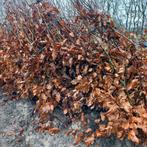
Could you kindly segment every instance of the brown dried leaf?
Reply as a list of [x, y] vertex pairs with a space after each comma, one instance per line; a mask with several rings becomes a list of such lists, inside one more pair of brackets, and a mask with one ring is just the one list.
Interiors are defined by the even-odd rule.
[[61, 98], [61, 96], [59, 92], [57, 92], [55, 98], [57, 102], [60, 102]]
[[43, 100], [47, 100], [47, 96], [43, 93], [42, 92], [41, 97]]
[[53, 60], [55, 60], [56, 59], [58, 54], [56, 50], [54, 49], [53, 48], [52, 55]]
[[91, 136], [85, 138], [84, 141], [87, 146], [92, 145], [94, 143], [95, 137], [93, 133]]
[[138, 144], [139, 144], [140, 141], [139, 140], [136, 135], [135, 130], [132, 130], [128, 132], [128, 139], [129, 139], [134, 142]]
[[130, 90], [136, 88], [136, 87], [138, 84], [139, 80], [138, 79], [134, 79], [130, 82], [132, 83], [129, 83], [127, 87], [129, 91]]
[[71, 32], [68, 34], [72, 37], [76, 37], [75, 36], [73, 32]]
[[52, 134], [56, 134], [60, 132], [60, 129], [58, 128], [50, 128], [49, 127], [48, 132]]
[[90, 85], [88, 80], [86, 79], [82, 79], [78, 85], [77, 84], [76, 89], [80, 91], [85, 93], [89, 91]]
[[97, 129], [95, 133], [96, 138], [97, 137], [101, 137], [102, 135], [102, 133]]
[[78, 134], [75, 138], [75, 144], [74, 142], [75, 145], [79, 144], [82, 140], [84, 136], [84, 133], [82, 132]]
[[52, 103], [48, 102], [49, 103], [45, 103], [42, 107], [42, 112], [45, 113], [52, 112], [54, 109], [54, 105]]

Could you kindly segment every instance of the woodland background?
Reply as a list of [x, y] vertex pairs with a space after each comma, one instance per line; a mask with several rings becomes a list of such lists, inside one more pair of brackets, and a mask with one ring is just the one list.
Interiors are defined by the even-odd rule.
[[[134, 32], [138, 34], [142, 34], [144, 29], [147, 28], [147, 1], [145, 0], [80, 0], [80, 2], [88, 8], [90, 9], [92, 5], [96, 7], [95, 8], [105, 12], [111, 15], [116, 22], [118, 26], [124, 28], [129, 31]], [[62, 11], [63, 17], [69, 18], [75, 15], [75, 12], [72, 6], [71, 2], [76, 1], [74, 0], [44, 0], [52, 3], [56, 6]], [[0, 20], [3, 21], [5, 17], [5, 10], [4, 6], [6, 2], [10, 1], [10, 0], [1, 0], [0, 3]], [[15, 6], [17, 4], [22, 5], [23, 2], [27, 2], [29, 4], [38, 2], [43, 0], [11, 0], [11, 2], [12, 4], [13, 2]]]

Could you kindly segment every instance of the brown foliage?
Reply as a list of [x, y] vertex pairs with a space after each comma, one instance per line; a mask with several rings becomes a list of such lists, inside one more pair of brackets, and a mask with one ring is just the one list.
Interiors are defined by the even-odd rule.
[[[26, 15], [21, 9], [13, 10], [13, 13], [7, 13], [7, 23], [10, 27], [8, 31], [5, 27], [1, 28], [0, 41], [0, 85], [11, 95], [18, 98], [22, 98], [26, 97], [30, 98], [35, 96], [39, 99], [36, 104], [36, 109], [42, 119], [46, 118], [47, 114], [52, 114], [58, 105], [61, 107], [65, 115], [69, 116], [71, 120], [75, 117], [81, 119], [82, 122], [86, 123], [85, 115], [82, 109], [85, 105], [92, 110], [99, 107], [104, 108], [107, 112], [101, 112], [100, 117], [95, 119], [96, 127], [96, 132], [90, 129], [83, 128], [84, 132], [70, 131], [74, 134], [76, 144], [82, 141], [87, 145], [93, 144], [94, 140], [98, 137], [107, 136], [114, 134], [121, 139], [127, 136], [131, 140], [136, 143], [147, 142], [147, 83], [147, 51], [136, 50], [135, 45], [125, 36], [123, 32], [119, 32], [116, 28], [114, 23], [110, 16], [94, 11], [90, 12], [83, 8], [75, 6], [80, 14], [70, 21], [59, 18], [59, 10], [44, 2], [42, 5], [31, 5], [32, 12]], [[50, 133], [58, 133], [60, 129], [52, 127], [47, 129]], [[107, 120], [107, 124], [101, 124], [103, 120]], [[28, 10], [24, 6], [23, 10]]]

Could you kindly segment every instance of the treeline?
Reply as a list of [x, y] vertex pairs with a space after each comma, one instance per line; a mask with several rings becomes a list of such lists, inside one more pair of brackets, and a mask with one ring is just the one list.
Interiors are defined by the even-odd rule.
[[[114, 18], [117, 23], [118, 26], [126, 29], [129, 31], [134, 32], [139, 34], [142, 33], [145, 28], [147, 28], [147, 1], [145, 0], [101, 0], [79, 0], [79, 4], [80, 3], [89, 9], [95, 8], [96, 9], [101, 10], [109, 14]], [[76, 14], [76, 10], [74, 8], [72, 4], [78, 0], [46, 0], [47, 1], [55, 5], [62, 11], [62, 15], [67, 18], [70, 18]], [[12, 0], [9, 2], [19, 5], [17, 4], [21, 5], [23, 2], [27, 2], [28, 4], [33, 3], [38, 3], [45, 0], [43, 0]], [[5, 13], [4, 10], [5, 12], [4, 6], [10, 1], [4, 1], [2, 0], [1, 2], [1, 6], [0, 11], [1, 19], [4, 18]]]
[[[106, 13], [111, 15], [115, 20], [117, 22], [118, 26], [123, 27], [129, 31], [133, 32], [142, 33], [143, 33], [143, 31], [147, 26], [147, 21], [146, 23], [147, 17], [147, 1], [145, 0], [105, 0], [79, 0], [80, 3], [86, 7], [90, 9], [92, 9], [92, 8], [101, 10]], [[54, 0], [54, 2], [61, 10], [67, 10], [63, 13], [69, 16], [71, 15], [71, 11], [73, 15], [74, 13], [75, 15], [75, 11], [72, 11], [71, 2], [75, 1], [77, 0], [65, 0], [65, 3], [62, 3], [61, 0]], [[66, 9], [65, 8], [66, 6]]]

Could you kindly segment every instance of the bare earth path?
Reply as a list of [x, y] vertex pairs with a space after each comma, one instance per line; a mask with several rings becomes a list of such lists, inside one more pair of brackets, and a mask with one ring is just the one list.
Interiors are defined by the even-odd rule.
[[[2, 94], [2, 91], [0, 91], [0, 147], [74, 147], [74, 142], [71, 137], [66, 137], [68, 136], [64, 135], [64, 131], [62, 131], [57, 135], [50, 135], [47, 133], [43, 133], [35, 131], [35, 127], [37, 126], [38, 118], [37, 116], [33, 115], [33, 111], [34, 107], [32, 103], [30, 101], [26, 100], [21, 100], [17, 101], [15, 100], [6, 102], [4, 101], [8, 98]], [[135, 145], [127, 140], [121, 141], [118, 140], [113, 137], [109, 138], [105, 138], [96, 140], [98, 141], [92, 146], [97, 147], [99, 143], [99, 147], [146, 147], [142, 145]], [[79, 127], [79, 126], [78, 122], [77, 124], [73, 124], [69, 127], [75, 128]], [[59, 119], [64, 119], [59, 113], [61, 112], [57, 112], [57, 115], [62, 118]], [[81, 145], [77, 145], [77, 147], [81, 147], [85, 145], [79, 144]], [[55, 122], [60, 125], [62, 125], [58, 122]]]

